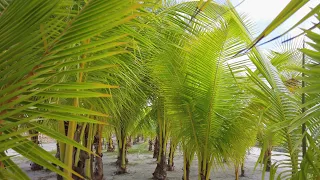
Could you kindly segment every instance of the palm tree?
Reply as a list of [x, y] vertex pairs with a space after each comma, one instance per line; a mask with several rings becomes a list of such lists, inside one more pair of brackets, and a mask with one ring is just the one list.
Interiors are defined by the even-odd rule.
[[[192, 159], [195, 151], [197, 153], [199, 164], [199, 179], [208, 179], [210, 175], [210, 171], [213, 164], [222, 165], [225, 158], [238, 164], [242, 162], [246, 149], [253, 141], [241, 141], [241, 137], [245, 137], [249, 131], [243, 131], [243, 120], [238, 116], [243, 110], [243, 106], [247, 106], [246, 101], [247, 96], [241, 93], [230, 67], [238, 67], [232, 64], [231, 57], [245, 45], [237, 42], [240, 40], [237, 37], [242, 33], [236, 30], [239, 25], [237, 16], [228, 14], [226, 17], [219, 19], [216, 24], [204, 28], [196, 27], [192, 34], [185, 34], [181, 37], [182, 32], [173, 33], [169, 38], [176, 45], [167, 49], [161, 46], [165, 53], [160, 52], [152, 63], [153, 72], [153, 76], [159, 88], [159, 95], [156, 108], [160, 108], [158, 115], [160, 128], [159, 128], [164, 140], [167, 140], [167, 128], [168, 122], [173, 121], [181, 122], [180, 136], [183, 140], [183, 147], [185, 152], [185, 170], [187, 171], [188, 165]], [[163, 169], [163, 164], [160, 157], [157, 169]], [[209, 12], [218, 9], [216, 4], [213, 4]], [[185, 172], [184, 178], [187, 179], [188, 172]], [[185, 3], [185, 6], [197, 5]], [[157, 179], [165, 178], [165, 174]], [[177, 37], [181, 40], [175, 43]]]
[[[292, 134], [298, 135], [299, 130], [302, 126], [303, 131], [302, 138], [297, 139], [296, 143], [290, 151], [290, 162], [292, 166], [291, 175], [289, 173], [288, 177], [295, 179], [319, 179], [320, 176], [319, 171], [319, 165], [318, 161], [319, 155], [319, 138], [318, 134], [319, 124], [318, 110], [319, 96], [318, 81], [314, 80], [319, 76], [319, 72], [317, 68], [318, 62], [318, 43], [317, 38], [319, 35], [311, 30], [318, 29], [318, 23], [304, 32], [309, 39], [314, 42], [309, 42], [310, 48], [304, 48], [300, 50], [304, 55], [303, 60], [301, 60], [307, 64], [302, 63], [303, 67], [301, 68], [292, 68], [302, 73], [302, 84], [308, 85], [300, 90], [303, 101], [302, 110], [302, 114], [298, 116], [295, 112], [295, 117], [290, 118], [285, 125], [279, 123], [282, 131], [286, 132], [288, 138]], [[304, 5], [309, 1], [307, 0], [304, 1], [292, 0], [285, 8], [272, 22], [253, 42], [250, 47], [252, 47], [265, 37], [281, 24]], [[313, 15], [319, 15], [319, 10], [320, 6], [319, 4], [311, 10], [307, 15], [300, 20], [292, 27], [285, 32], [271, 40], [277, 39], [299, 25]], [[293, 152], [300, 151], [299, 144], [302, 144], [303, 151], [302, 161], [297, 161], [297, 154]], [[288, 103], [287, 98], [283, 99], [282, 103]], [[289, 139], [285, 139], [288, 144], [292, 143]], [[307, 97], [308, 103], [306, 103], [304, 97]], [[305, 149], [308, 140], [308, 150]], [[269, 73], [273, 70], [268, 69]], [[279, 162], [280, 164], [286, 162]], [[300, 165], [298, 168], [298, 162]]]
[[[21, 1], [1, 0], [0, 5], [0, 142], [0, 179], [29, 179], [4, 151], [13, 149], [35, 163], [57, 173], [59, 179], [103, 179], [102, 146], [103, 130], [107, 128], [108, 134], [114, 130], [117, 137], [119, 154], [119, 172], [126, 172], [126, 142], [128, 137], [143, 133], [157, 135], [159, 146], [157, 166], [153, 175], [155, 179], [166, 179], [167, 143], [170, 139], [170, 148], [168, 161], [169, 169], [173, 167], [173, 157], [177, 144], [181, 144], [184, 156], [184, 170], [183, 179], [189, 179], [190, 165], [196, 153], [198, 160], [198, 179], [209, 179], [212, 167], [226, 165], [235, 167], [235, 175], [238, 180], [238, 167], [243, 165], [246, 150], [253, 145], [257, 134], [263, 145], [260, 160], [264, 158], [271, 168], [271, 178], [274, 177], [276, 169], [286, 162], [279, 162], [272, 165], [270, 160], [272, 147], [278, 143], [285, 144], [288, 151], [290, 171], [279, 174], [279, 177], [289, 177], [295, 179], [320, 179], [319, 125], [319, 34], [310, 30], [305, 31], [310, 40], [309, 47], [301, 50], [305, 55], [306, 63], [303, 68], [294, 68], [304, 74], [295, 73], [290, 79], [284, 70], [289, 65], [283, 61], [294, 58], [296, 51], [272, 52], [266, 55], [253, 46], [308, 1], [292, 0], [284, 10], [256, 40], [252, 41], [247, 20], [237, 14], [232, 6], [206, 1], [178, 3], [174, 1], [147, 1], [86, 0]], [[35, 144], [38, 131], [57, 140], [58, 146], [58, 159]], [[308, 148], [303, 157], [299, 159], [300, 146], [307, 137]], [[293, 28], [314, 14], [319, 14], [319, 4], [304, 18], [296, 24]], [[305, 96], [307, 101], [300, 112], [299, 91]], [[56, 122], [57, 131], [52, 129], [43, 122]], [[296, 91], [300, 78], [307, 86]], [[252, 51], [247, 54], [240, 53], [248, 44]], [[300, 131], [300, 127], [303, 123], [306, 127], [303, 135]], [[23, 132], [33, 132], [28, 136], [22, 136]], [[318, 28], [318, 22], [312, 29]], [[253, 65], [257, 70], [250, 69]]]
[[[217, 28], [199, 38], [199, 40], [192, 43], [194, 47], [188, 56], [189, 62], [187, 59], [185, 78], [180, 94], [180, 98], [183, 102], [182, 107], [185, 115], [184, 119], [189, 119], [183, 123], [187, 123], [187, 127], [183, 128], [185, 136], [190, 135], [192, 136], [187, 138], [196, 143], [196, 152], [198, 157], [199, 167], [199, 179], [209, 179], [211, 167], [214, 164], [221, 165], [226, 160], [236, 161], [240, 162], [244, 155], [247, 143], [241, 140], [245, 133], [242, 129], [244, 124], [241, 118], [237, 116], [241, 113], [243, 106], [246, 106], [245, 101], [246, 97], [241, 94], [234, 78], [227, 65], [228, 53], [235, 45], [236, 41], [231, 40], [233, 35], [231, 27], [226, 26], [225, 28], [223, 23], [221, 28]], [[205, 50], [204, 46], [210, 47]], [[241, 153], [242, 146], [244, 151]], [[227, 35], [225, 32], [231, 32]]]
[[[73, 157], [74, 147], [90, 154], [92, 154], [88, 144], [87, 148], [74, 141], [75, 130], [84, 123], [104, 123], [99, 120], [106, 115], [92, 110], [87, 106], [86, 99], [97, 97], [110, 97], [111, 95], [105, 91], [96, 91], [100, 89], [117, 88], [100, 81], [86, 81], [85, 77], [91, 72], [103, 71], [116, 66], [115, 64], [106, 63], [102, 65], [96, 63], [101, 60], [111, 59], [129, 52], [125, 49], [132, 41], [128, 36], [129, 32], [115, 31], [122, 25], [129, 22], [137, 16], [136, 10], [140, 5], [128, 1], [83, 1], [79, 2], [58, 0], [49, 2], [39, 1], [3, 1], [5, 6], [1, 10], [0, 20], [1, 41], [0, 46], [1, 58], [1, 90], [0, 94], [1, 144], [1, 164], [0, 177], [12, 177], [16, 179], [29, 179], [3, 151], [11, 148], [32, 161], [53, 171], [65, 178], [71, 178], [72, 174], [81, 178], [81, 175], [73, 170], [74, 162]], [[19, 134], [31, 130], [35, 130], [54, 138], [60, 143], [60, 161], [50, 154], [32, 143], [28, 138]], [[37, 120], [47, 120], [58, 120], [60, 133], [33, 122]], [[27, 124], [29, 128], [23, 129], [16, 132], [15, 128], [23, 124]], [[62, 170], [55, 167], [51, 163], [58, 165]], [[99, 125], [87, 125], [93, 128]]]
[[[128, 161], [127, 156], [127, 140], [131, 134], [131, 133], [135, 127], [135, 123], [140, 120], [144, 113], [144, 109], [146, 105], [146, 97], [141, 90], [138, 84], [136, 87], [132, 84], [128, 84], [122, 87], [118, 93], [116, 91], [114, 94], [115, 97], [113, 98], [111, 103], [113, 107], [108, 108], [112, 110], [108, 112], [113, 116], [109, 123], [113, 126], [115, 134], [117, 138], [118, 150], [118, 158], [117, 162], [118, 168], [117, 173], [121, 174], [127, 172], [126, 165]], [[107, 107], [107, 103], [103, 104]]]

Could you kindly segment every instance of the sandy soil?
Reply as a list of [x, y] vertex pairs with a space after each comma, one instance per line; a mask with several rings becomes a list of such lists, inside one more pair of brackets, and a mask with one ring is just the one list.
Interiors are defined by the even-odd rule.
[[[145, 180], [152, 179], [152, 174], [156, 166], [156, 160], [152, 158], [152, 152], [137, 153], [128, 155], [129, 162], [128, 167], [128, 173], [123, 175], [115, 175], [116, 168], [114, 164], [117, 155], [114, 151], [114, 153], [104, 153], [103, 159], [104, 165], [104, 175], [105, 179], [112, 180]], [[245, 177], [240, 177], [241, 180], [258, 180], [262, 179], [262, 174], [260, 165], [254, 172], [254, 167], [259, 155], [259, 148], [252, 148], [249, 155], [247, 155], [245, 166]], [[30, 170], [30, 161], [18, 156], [14, 158], [14, 161], [18, 163], [21, 168], [25, 171], [32, 180], [56, 180], [56, 175], [48, 170], [34, 171], [36, 172]], [[235, 180], [233, 168], [226, 167], [222, 169], [220, 168], [212, 168], [211, 179], [214, 180]], [[176, 154], [174, 161], [175, 163], [175, 171], [168, 172], [167, 176], [169, 180], [181, 180], [183, 173], [182, 169], [183, 165], [183, 157], [181, 151]], [[195, 158], [193, 162], [191, 167], [190, 178], [192, 180], [197, 180], [197, 159]], [[51, 143], [49, 144], [43, 144], [43, 146], [46, 150], [50, 151], [55, 149], [55, 143]], [[266, 173], [265, 178], [268, 179], [269, 177], [269, 173]], [[6, 154], [14, 154], [14, 151], [10, 151]]]

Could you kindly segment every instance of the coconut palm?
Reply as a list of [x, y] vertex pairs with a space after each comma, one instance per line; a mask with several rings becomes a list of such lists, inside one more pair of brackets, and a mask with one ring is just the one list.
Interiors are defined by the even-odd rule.
[[[227, 63], [228, 56], [228, 52], [233, 47], [236, 42], [232, 40], [232, 32], [231, 27], [226, 27], [223, 23], [221, 28], [212, 29], [212, 32], [205, 33], [197, 40], [192, 43], [192, 51], [187, 55], [185, 75], [185, 79], [180, 90], [179, 97], [183, 103], [179, 106], [185, 115], [179, 118], [187, 119], [181, 122], [186, 124], [182, 130], [184, 131], [182, 136], [188, 136], [182, 139], [189, 139], [196, 144], [196, 153], [198, 157], [199, 167], [199, 179], [209, 179], [210, 175], [210, 171], [213, 164], [218, 165], [223, 164], [224, 160], [228, 160], [241, 162], [241, 158], [243, 158], [245, 150], [241, 153], [241, 147], [247, 148], [246, 142], [250, 141], [243, 142], [241, 137], [245, 132], [241, 126], [244, 120], [239, 117], [244, 106], [246, 106], [245, 99], [239, 89]], [[231, 33], [226, 35], [225, 31], [229, 31]], [[204, 46], [210, 47], [205, 50]]]
[[[112, 95], [116, 96], [112, 100], [112, 107], [109, 106], [109, 111], [111, 116], [110, 123], [114, 131], [117, 138], [118, 150], [118, 162], [117, 160], [118, 169], [117, 173], [123, 173], [127, 172], [126, 165], [128, 161], [127, 156], [127, 140], [132, 133], [131, 133], [135, 127], [135, 123], [141, 119], [145, 113], [144, 109], [146, 105], [146, 97], [141, 90], [139, 86], [136, 87], [132, 84], [128, 84], [122, 87], [118, 93], [116, 92]], [[105, 106], [108, 107], [106, 102]]]
[[[271, 167], [273, 178], [277, 167], [285, 165], [291, 169], [278, 176], [300, 179], [316, 179], [320, 177], [319, 150], [319, 73], [319, 34], [306, 29], [307, 37], [313, 41], [308, 49], [300, 50], [305, 54], [307, 61], [303, 69], [295, 68], [304, 73], [301, 79], [307, 84], [301, 91], [307, 96], [302, 115], [296, 86], [299, 73], [292, 74], [281, 71], [289, 65], [284, 61], [292, 58], [295, 52], [272, 52], [266, 56], [254, 46], [258, 42], [308, 1], [292, 0], [285, 9], [257, 39], [252, 42], [246, 19], [238, 15], [230, 4], [220, 4], [208, 1], [178, 3], [174, 1], [147, 1], [86, 0], [21, 1], [1, 0], [0, 5], [0, 144], [0, 179], [29, 179], [5, 153], [6, 149], [13, 149], [35, 163], [57, 173], [59, 179], [103, 179], [102, 146], [103, 128], [113, 128], [118, 140], [119, 154], [119, 168], [121, 172], [126, 172], [126, 145], [127, 137], [143, 133], [148, 128], [153, 130], [152, 134], [157, 133], [159, 148], [157, 166], [153, 175], [155, 179], [166, 179], [167, 143], [170, 139], [169, 168], [173, 167], [173, 156], [176, 145], [180, 142], [184, 155], [184, 179], [189, 179], [190, 165], [196, 154], [198, 159], [198, 179], [209, 179], [213, 167], [226, 165], [234, 167], [237, 179], [239, 166], [244, 163], [245, 151], [255, 143], [256, 134], [264, 142], [260, 159], [270, 160], [272, 146], [278, 143], [284, 143], [289, 153], [288, 163], [280, 161]], [[38, 132], [45, 134], [57, 140], [58, 144], [58, 159], [45, 151], [35, 143]], [[303, 137], [307, 137], [309, 147], [302, 159], [298, 156]], [[319, 5], [293, 27], [298, 25], [307, 18], [319, 12]], [[57, 131], [45, 125], [47, 121], [56, 123]], [[253, 49], [245, 55], [239, 52], [247, 46]], [[303, 123], [308, 130], [302, 135], [299, 128]], [[28, 136], [20, 135], [26, 132], [33, 132]], [[318, 23], [313, 28], [318, 28]]]
[[[303, 73], [302, 74], [302, 84], [307, 85], [300, 90], [302, 94], [302, 99], [307, 96], [307, 103], [303, 100], [302, 111], [302, 115], [297, 115], [285, 123], [288, 125], [283, 125], [279, 124], [287, 134], [292, 134], [300, 129], [302, 125], [304, 138], [297, 139], [296, 143], [298, 143], [290, 152], [290, 164], [291, 172], [287, 177], [295, 179], [316, 179], [320, 177], [319, 172], [319, 165], [318, 161], [319, 155], [319, 138], [318, 134], [319, 124], [318, 110], [319, 96], [319, 92], [317, 88], [318, 84], [315, 80], [319, 75], [317, 68], [318, 57], [317, 38], [319, 35], [312, 30], [318, 29], [318, 22], [315, 25], [304, 32], [312, 42], [308, 43], [312, 47], [299, 50], [306, 55], [304, 59], [306, 63], [303, 68], [293, 68]], [[252, 47], [271, 32], [304, 5], [308, 2], [308, 0], [304, 1], [291, 0], [289, 4], [285, 8], [263, 32], [255, 39], [250, 47]], [[319, 4], [311, 10], [307, 15], [300, 20], [292, 27], [285, 32], [275, 38], [280, 37], [299, 25], [310, 17], [316, 14], [319, 14], [320, 5]], [[299, 151], [299, 144], [306, 147], [306, 142], [308, 139], [308, 150], [303, 149], [304, 153], [301, 162], [297, 161], [296, 155], [292, 158], [294, 151]], [[291, 143], [287, 138], [288, 145]], [[286, 162], [280, 162], [281, 164]], [[300, 165], [298, 168], [298, 162]]]
[[[298, 116], [291, 124], [290, 131], [292, 131], [296, 128], [300, 127], [301, 125], [305, 125], [306, 129], [305, 133], [306, 139], [308, 142], [308, 148], [305, 153], [303, 157], [302, 161], [300, 165], [301, 170], [293, 177], [296, 179], [320, 179], [320, 165], [319, 161], [320, 153], [319, 149], [320, 145], [320, 140], [319, 131], [320, 127], [319, 108], [318, 106], [319, 102], [319, 88], [316, 88], [319, 86], [319, 82], [314, 80], [319, 78], [320, 73], [318, 65], [319, 61], [319, 49], [318, 47], [319, 43], [317, 39], [320, 35], [317, 33], [310, 31], [306, 31], [306, 36], [312, 41], [309, 42], [310, 48], [301, 49], [301, 52], [305, 54], [309, 59], [302, 69], [298, 68], [299, 71], [303, 73], [301, 80], [306, 84], [306, 87], [303, 87], [300, 92], [303, 92], [302, 96], [307, 96], [306, 101], [302, 106], [303, 107], [302, 111], [304, 111], [301, 116]], [[318, 22], [319, 20], [319, 12], [318, 10]], [[319, 28], [316, 29], [319, 30]]]
[[[99, 89], [107, 89], [116, 87], [96, 81], [86, 81], [85, 76], [93, 71], [103, 71], [116, 65], [105, 62], [102, 66], [95, 63], [102, 59], [115, 57], [120, 54], [129, 53], [125, 48], [131, 44], [127, 34], [120, 30], [117, 34], [116, 28], [130, 21], [137, 16], [135, 9], [141, 7], [133, 2], [120, 1], [56, 1], [47, 2], [41, 1], [3, 1], [0, 18], [1, 41], [0, 46], [1, 58], [1, 90], [0, 95], [1, 111], [0, 115], [1, 123], [1, 177], [12, 177], [16, 179], [29, 179], [3, 151], [11, 148], [32, 161], [53, 171], [65, 178], [71, 178], [72, 174], [81, 178], [81, 175], [73, 170], [74, 162], [73, 157], [74, 147], [91, 154], [91, 150], [73, 140], [77, 127], [83, 123], [102, 123], [97, 119], [107, 115], [89, 109], [84, 99], [98, 97], [110, 97], [111, 95], [105, 91], [95, 91]], [[60, 142], [60, 161], [50, 154], [28, 140], [29, 137], [19, 135], [25, 132], [34, 129], [53, 138]], [[59, 121], [60, 133], [33, 122], [46, 119]], [[30, 127], [16, 131], [21, 124], [26, 124]], [[50, 163], [57, 165], [63, 169], [61, 170]]]
[[[222, 165], [225, 159], [238, 164], [243, 161], [246, 148], [250, 146], [254, 139], [250, 141], [241, 141], [241, 137], [245, 137], [249, 131], [244, 131], [241, 126], [246, 119], [242, 119], [239, 115], [243, 111], [243, 107], [248, 105], [246, 101], [248, 97], [241, 93], [241, 89], [238, 86], [233, 73], [230, 69], [241, 71], [239, 67], [232, 63], [233, 56], [244, 46], [245, 41], [239, 43], [238, 35], [242, 32], [235, 30], [243, 24], [238, 23], [239, 19], [235, 14], [229, 14], [225, 17], [221, 17], [215, 24], [201, 28], [195, 24], [194, 36], [186, 33], [182, 38], [178, 32], [169, 37], [171, 41], [175, 42], [175, 47], [165, 48], [165, 54], [160, 53], [152, 63], [153, 75], [159, 88], [159, 93], [161, 97], [158, 97], [157, 106], [162, 108], [159, 113], [161, 125], [160, 132], [164, 134], [168, 132], [167, 129], [161, 132], [162, 128], [167, 128], [170, 121], [181, 122], [180, 130], [182, 142], [185, 153], [185, 163], [189, 164], [193, 157], [194, 152], [197, 153], [199, 164], [199, 179], [209, 179], [212, 165]], [[208, 11], [212, 13], [215, 10], [221, 10], [222, 8], [216, 4], [212, 4]], [[206, 24], [206, 21], [198, 21], [199, 24]], [[177, 36], [181, 40], [177, 42], [174, 41]], [[188, 172], [185, 172], [185, 179], [187, 179]], [[167, 140], [166, 134], [162, 139]], [[156, 167], [160, 167], [161, 160]], [[187, 164], [184, 170], [188, 169]], [[216, 18], [219, 14], [214, 14]], [[210, 15], [205, 17], [210, 19]], [[251, 128], [246, 128], [251, 131]], [[190, 5], [186, 3], [185, 6]], [[164, 177], [157, 177], [160, 179]]]

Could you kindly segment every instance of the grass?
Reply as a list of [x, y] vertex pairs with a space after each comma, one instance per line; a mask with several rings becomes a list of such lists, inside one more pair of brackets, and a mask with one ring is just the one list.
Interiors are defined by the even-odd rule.
[[139, 153], [147, 154], [149, 153], [153, 153], [149, 151], [148, 152], [148, 148], [149, 144], [148, 141], [145, 141], [145, 142], [133, 145], [132, 147], [128, 149], [128, 154]]
[[[148, 141], [145, 141], [145, 142], [134, 144], [136, 145], [133, 145], [129, 148], [127, 153], [130, 154], [151, 154], [154, 152], [148, 151], [148, 147], [149, 145]], [[107, 149], [104, 149], [102, 152], [107, 154], [109, 156], [114, 156], [118, 154], [118, 150], [116, 144], [115, 147], [115, 151], [113, 152], [107, 152]]]

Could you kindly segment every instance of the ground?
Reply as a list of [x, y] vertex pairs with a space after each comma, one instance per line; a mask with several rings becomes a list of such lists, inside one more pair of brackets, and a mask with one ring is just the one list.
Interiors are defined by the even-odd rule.
[[[142, 143], [144, 144], [135, 145], [129, 150], [128, 159], [129, 159], [128, 170], [128, 174], [119, 175], [115, 175], [116, 167], [114, 163], [116, 160], [117, 155], [115, 152], [111, 153], [105, 152], [103, 156], [104, 170], [104, 175], [105, 179], [112, 180], [148, 180], [152, 179], [152, 174], [156, 166], [156, 160], [152, 156], [152, 152], [148, 152], [147, 143]], [[245, 177], [240, 177], [240, 180], [258, 180], [262, 179], [262, 173], [260, 165], [254, 171], [254, 167], [259, 155], [259, 148], [252, 148], [246, 158], [245, 167]], [[30, 171], [30, 162], [22, 157], [17, 156], [13, 160], [19, 164], [19, 165], [28, 175], [32, 180], [56, 180], [56, 175], [48, 170], [34, 171]], [[167, 176], [169, 180], [181, 180], [183, 173], [182, 169], [183, 165], [183, 158], [182, 153], [178, 150], [174, 160], [175, 166], [175, 171], [169, 172]], [[213, 168], [211, 175], [211, 180], [234, 180], [234, 169], [227, 167], [223, 169], [219, 168]], [[196, 157], [191, 165], [190, 180], [197, 180], [197, 162]], [[54, 153], [56, 147], [55, 143], [50, 143], [41, 145], [48, 151]], [[9, 150], [7, 154], [13, 155], [16, 152]], [[269, 173], [266, 173], [265, 179], [269, 179]]]

